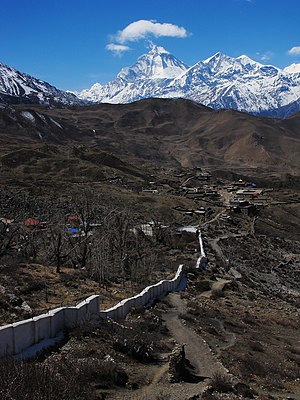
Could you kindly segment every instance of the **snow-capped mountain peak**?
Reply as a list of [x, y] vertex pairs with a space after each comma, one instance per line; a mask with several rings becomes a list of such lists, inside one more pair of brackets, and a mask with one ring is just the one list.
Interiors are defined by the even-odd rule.
[[282, 70], [274, 66], [261, 64], [244, 55], [235, 58], [219, 52], [203, 61], [199, 61], [194, 65], [189, 67], [162, 47], [153, 44], [150, 51], [138, 58], [137, 62], [130, 67], [123, 68], [114, 80], [102, 86], [95, 86], [80, 93], [80, 98], [101, 102], [118, 103], [126, 103], [149, 97], [178, 98], [187, 98], [216, 109], [223, 108], [230, 108], [255, 114], [278, 116], [285, 116], [300, 109], [300, 64], [295, 64]]
[[81, 92], [73, 92], [77, 97], [91, 101], [95, 102], [101, 93], [103, 86], [99, 83], [95, 83], [90, 89], [86, 89]]
[[136, 63], [129, 67], [122, 68], [122, 69], [114, 80], [102, 86], [99, 84], [95, 84], [89, 89], [83, 91], [77, 96], [84, 100], [97, 101], [113, 103], [124, 103], [138, 100], [145, 97], [155, 97], [155, 93], [160, 91], [160, 89], [173, 79], [186, 71], [189, 67], [162, 47], [152, 44], [149, 52], [139, 57]]
[[208, 58], [202, 61], [203, 64], [207, 64], [211, 62], [215, 62], [215, 61], [220, 59], [223, 55], [221, 52], [218, 52], [214, 54]]
[[156, 45], [153, 43], [152, 42], [150, 47], [151, 49], [148, 54], [169, 54], [171, 53], [167, 51], [164, 47]]
[[300, 73], [300, 63], [296, 64], [298, 63], [294, 63], [289, 66], [284, 68], [283, 71], [287, 72], [288, 73]]
[[151, 50], [147, 53], [139, 57], [136, 63], [132, 66], [123, 68], [119, 74], [118, 74], [117, 78], [131, 82], [135, 81], [137, 79], [171, 79], [177, 76], [188, 68], [185, 64], [178, 59], [172, 55], [162, 47], [154, 45], [153, 44]]
[[262, 64], [258, 62], [253, 60], [249, 57], [246, 55], [241, 55], [239, 56], [235, 59], [239, 61], [244, 65], [250, 64], [251, 65], [262, 66]]

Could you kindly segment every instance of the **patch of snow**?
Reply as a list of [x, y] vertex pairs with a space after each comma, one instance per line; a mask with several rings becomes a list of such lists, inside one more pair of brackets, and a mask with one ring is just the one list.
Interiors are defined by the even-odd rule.
[[48, 124], [46, 120], [45, 116], [39, 113], [36, 114], [42, 119], [42, 120], [47, 126]]
[[35, 118], [30, 112], [26, 111], [22, 111], [21, 114], [22, 116], [33, 123], [35, 123]]
[[63, 129], [61, 125], [56, 121], [52, 118], [50, 116], [50, 120], [57, 126], [61, 129]]

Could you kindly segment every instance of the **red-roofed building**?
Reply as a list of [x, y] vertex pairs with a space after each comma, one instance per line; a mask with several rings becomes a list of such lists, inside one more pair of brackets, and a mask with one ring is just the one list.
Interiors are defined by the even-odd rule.
[[31, 230], [34, 230], [40, 227], [41, 223], [42, 222], [38, 219], [34, 218], [27, 218], [27, 219], [23, 221], [23, 225], [27, 228]]
[[80, 222], [80, 217], [76, 215], [67, 215], [66, 218], [67, 221], [70, 222], [75, 222], [73, 221], [77, 222]]

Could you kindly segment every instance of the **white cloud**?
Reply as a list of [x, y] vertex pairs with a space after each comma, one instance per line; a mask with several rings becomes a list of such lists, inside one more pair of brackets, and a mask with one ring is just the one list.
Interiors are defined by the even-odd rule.
[[267, 51], [266, 53], [262, 54], [261, 53], [260, 59], [263, 61], [267, 61], [271, 59], [273, 57], [274, 53], [271, 51]]
[[288, 52], [289, 55], [295, 56], [300, 55], [300, 46], [294, 46], [296, 47], [292, 47]]
[[262, 61], [267, 61], [271, 59], [274, 55], [275, 54], [271, 51], [268, 51], [264, 53], [256, 52], [256, 56]]
[[131, 50], [131, 48], [125, 45], [120, 44], [108, 43], [105, 48], [110, 51], [115, 55], [118, 56], [122, 56], [123, 53], [127, 51]]
[[140, 20], [132, 23], [127, 26], [122, 30], [117, 32], [117, 34], [113, 37], [116, 41], [123, 44], [127, 42], [135, 41], [146, 38], [152, 35], [155, 37], [173, 37], [184, 38], [188, 36], [188, 31], [184, 28], [173, 24], [167, 23], [159, 23], [153, 20]]

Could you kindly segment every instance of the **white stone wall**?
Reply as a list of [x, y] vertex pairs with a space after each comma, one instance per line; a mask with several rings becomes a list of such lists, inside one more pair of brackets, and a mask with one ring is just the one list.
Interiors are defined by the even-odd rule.
[[63, 307], [51, 310], [47, 313], [40, 315], [36, 317], [0, 327], [0, 357], [8, 356], [18, 354], [29, 347], [45, 339], [52, 338], [64, 329], [80, 324], [83, 321], [89, 319], [91, 315], [99, 312], [99, 296], [93, 295], [75, 307]]
[[206, 270], [207, 268], [208, 260], [205, 251], [201, 234], [201, 232], [199, 229], [198, 241], [199, 239], [200, 252], [200, 256], [197, 261], [196, 268], [202, 270]]
[[124, 318], [132, 308], [138, 308], [146, 306], [150, 304], [156, 300], [156, 299], [176, 290], [181, 280], [185, 273], [185, 269], [183, 265], [180, 265], [175, 276], [172, 280], [163, 280], [156, 284], [151, 286], [146, 287], [142, 292], [135, 296], [121, 301], [116, 305], [106, 310], [100, 312], [100, 316], [104, 318], [110, 318], [115, 320], [119, 320]]
[[183, 265], [180, 265], [175, 276], [172, 280], [163, 280], [156, 284], [145, 288], [142, 292], [135, 296], [121, 301], [115, 306], [103, 311], [99, 311], [99, 295], [91, 296], [77, 305], [72, 307], [62, 307], [51, 310], [47, 313], [37, 316], [33, 318], [8, 325], [0, 327], [0, 358], [6, 356], [19, 354], [26, 349], [35, 344], [46, 339], [53, 338], [60, 332], [67, 328], [70, 328], [80, 324], [89, 319], [93, 315], [99, 315], [104, 318], [109, 318], [117, 320], [123, 319], [129, 312], [133, 308], [140, 308], [148, 305], [168, 293], [176, 290], [185, 272]]

